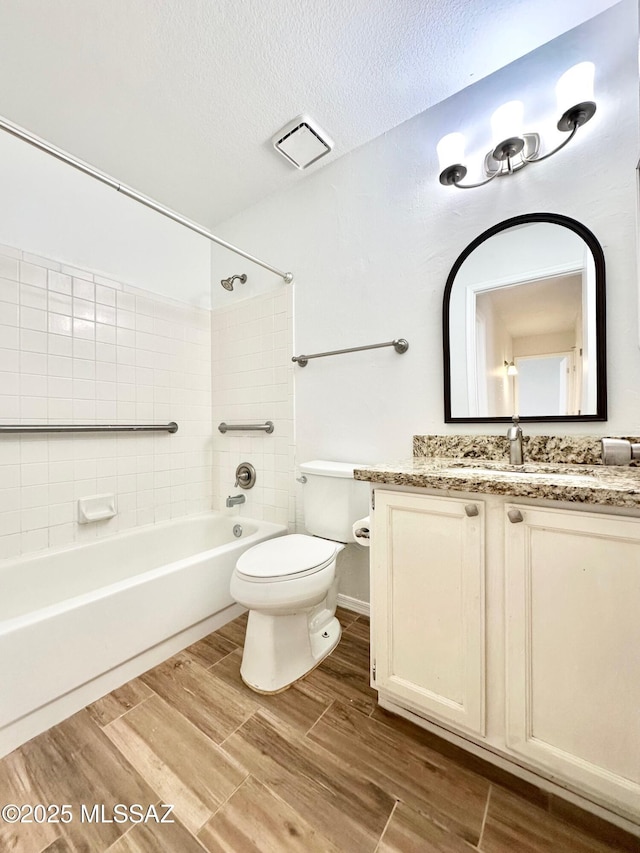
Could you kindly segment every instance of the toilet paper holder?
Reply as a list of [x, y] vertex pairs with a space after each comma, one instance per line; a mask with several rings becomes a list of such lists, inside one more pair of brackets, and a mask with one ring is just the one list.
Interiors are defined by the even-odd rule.
[[355, 541], [363, 547], [370, 547], [371, 537], [371, 518], [368, 516], [355, 520], [352, 526], [352, 534]]

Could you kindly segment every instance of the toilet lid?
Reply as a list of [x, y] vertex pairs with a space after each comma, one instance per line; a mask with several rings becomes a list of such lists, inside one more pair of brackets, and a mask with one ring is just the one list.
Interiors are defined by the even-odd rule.
[[268, 540], [252, 547], [241, 555], [237, 563], [237, 570], [240, 574], [257, 579], [283, 578], [298, 575], [315, 573], [330, 563], [335, 558], [337, 551], [337, 544], [331, 541], [302, 534], [292, 534]]

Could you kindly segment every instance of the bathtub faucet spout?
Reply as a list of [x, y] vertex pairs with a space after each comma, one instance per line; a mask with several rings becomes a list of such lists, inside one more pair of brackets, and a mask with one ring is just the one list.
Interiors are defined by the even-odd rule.
[[233, 496], [228, 496], [226, 500], [226, 507], [232, 507], [236, 505], [242, 504], [245, 502], [246, 498], [244, 494], [240, 494]]

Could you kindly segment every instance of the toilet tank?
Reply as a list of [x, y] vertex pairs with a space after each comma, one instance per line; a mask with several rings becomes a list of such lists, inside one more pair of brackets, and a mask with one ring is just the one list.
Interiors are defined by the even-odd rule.
[[353, 469], [361, 466], [356, 463], [349, 463], [317, 460], [301, 464], [300, 471], [307, 478], [303, 488], [305, 527], [310, 534], [341, 542], [353, 542], [352, 526], [354, 522], [369, 513], [369, 482], [353, 480]]

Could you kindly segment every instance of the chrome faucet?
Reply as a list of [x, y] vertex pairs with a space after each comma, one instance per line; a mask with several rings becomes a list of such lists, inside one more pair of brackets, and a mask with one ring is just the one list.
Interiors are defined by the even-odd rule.
[[523, 465], [523, 433], [519, 423], [519, 417], [515, 414], [512, 419], [513, 425], [507, 431], [507, 439], [509, 440], [510, 460], [510, 464], [515, 465]]
[[242, 504], [245, 502], [246, 498], [244, 494], [240, 494], [233, 496], [228, 496], [226, 500], [226, 507], [232, 507], [236, 505]]

